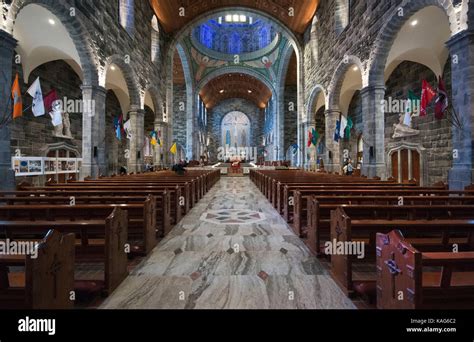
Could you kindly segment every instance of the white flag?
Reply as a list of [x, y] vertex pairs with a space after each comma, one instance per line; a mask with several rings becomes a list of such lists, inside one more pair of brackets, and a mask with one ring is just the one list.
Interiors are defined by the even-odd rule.
[[127, 139], [130, 140], [132, 139], [132, 133], [131, 120], [128, 120], [128, 121], [124, 123], [123, 127], [126, 133]]
[[347, 127], [348, 122], [347, 118], [343, 115], [341, 117], [340, 131], [339, 135], [341, 139], [345, 138], [345, 131]]
[[41, 116], [45, 114], [45, 111], [42, 93], [39, 76], [27, 91], [33, 98], [32, 107], [32, 111], [35, 117], [37, 117]]

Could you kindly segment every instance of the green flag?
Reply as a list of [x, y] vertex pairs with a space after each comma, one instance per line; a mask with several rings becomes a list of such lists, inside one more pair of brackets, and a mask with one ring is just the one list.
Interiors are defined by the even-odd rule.
[[311, 143], [316, 147], [318, 142], [319, 136], [319, 135], [315, 128], [313, 128], [312, 131], [312, 139]]
[[415, 94], [412, 90], [408, 90], [408, 99], [405, 113], [403, 122], [406, 126], [411, 127], [412, 123], [412, 115], [417, 116], [419, 116], [420, 107], [421, 99], [415, 95]]
[[353, 122], [351, 118], [349, 116], [347, 119], [347, 125], [345, 131], [345, 137], [346, 139], [350, 139], [351, 137], [351, 131], [353, 127]]

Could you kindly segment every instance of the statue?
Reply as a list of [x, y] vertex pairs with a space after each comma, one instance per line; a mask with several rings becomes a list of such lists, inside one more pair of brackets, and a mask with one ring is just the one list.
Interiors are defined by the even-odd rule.
[[70, 127], [71, 126], [70, 122], [69, 113], [63, 112], [62, 111], [61, 101], [55, 101], [52, 106], [52, 111], [48, 114], [51, 116], [53, 127], [53, 136], [59, 138], [73, 139]]
[[405, 113], [400, 115], [400, 119], [398, 124], [394, 124], [394, 133], [392, 137], [394, 139], [414, 136], [419, 135], [420, 131], [412, 128], [412, 119], [413, 115], [409, 113]]

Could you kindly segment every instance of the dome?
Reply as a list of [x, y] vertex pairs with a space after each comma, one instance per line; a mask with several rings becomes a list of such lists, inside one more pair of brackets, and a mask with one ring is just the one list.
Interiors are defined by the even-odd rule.
[[242, 14], [229, 14], [213, 19], [209, 20], [195, 27], [192, 33], [193, 40], [198, 48], [205, 49], [224, 54], [242, 54], [255, 52], [264, 49], [270, 45], [278, 38], [277, 32], [271, 23], [261, 19]]

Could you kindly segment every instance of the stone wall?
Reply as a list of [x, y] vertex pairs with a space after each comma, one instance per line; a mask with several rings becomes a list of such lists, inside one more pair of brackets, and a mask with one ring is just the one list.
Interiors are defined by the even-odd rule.
[[73, 140], [53, 137], [53, 126], [51, 122], [51, 117], [47, 114], [40, 117], [34, 117], [31, 109], [25, 110], [31, 106], [32, 101], [32, 97], [26, 93], [28, 89], [38, 76], [40, 78], [43, 95], [46, 95], [51, 89], [55, 89], [59, 99], [78, 100], [82, 99], [81, 82], [80, 78], [66, 62], [62, 61], [54, 61], [42, 65], [35, 69], [30, 75], [27, 84], [24, 83], [21, 65], [14, 65], [14, 76], [18, 71], [22, 95], [24, 112], [23, 116], [15, 120], [10, 124], [11, 132], [11, 150], [13, 155], [18, 148], [22, 156], [37, 157], [42, 157], [46, 156], [46, 149], [48, 145], [66, 142], [75, 147], [81, 154], [82, 146], [82, 113], [69, 113], [72, 134], [74, 138]]
[[176, 142], [182, 146], [186, 146], [187, 138], [187, 127], [186, 108], [187, 102], [186, 89], [186, 85], [179, 85], [175, 84], [173, 90], [173, 124], [173, 142]]
[[[428, 116], [424, 117], [417, 117], [413, 119], [413, 128], [420, 130], [420, 135], [413, 137], [398, 139], [393, 139], [393, 125], [399, 122], [399, 113], [386, 113], [385, 132], [386, 152], [388, 153], [390, 149], [403, 142], [417, 145], [425, 149], [427, 178], [428, 186], [440, 181], [446, 182], [448, 173], [452, 166], [452, 153], [453, 149], [452, 140], [452, 129], [448, 119], [438, 120], [434, 117], [433, 104], [428, 111]], [[432, 71], [421, 64], [405, 61], [398, 66], [387, 81], [386, 100], [390, 98], [397, 100], [406, 100], [408, 91], [410, 90], [414, 91], [416, 95], [421, 97], [421, 80], [425, 79], [430, 83], [435, 90], [437, 86], [436, 77]], [[449, 95], [451, 92], [450, 65], [449, 61], [446, 65], [444, 77]], [[391, 169], [387, 171], [391, 174]]]
[[109, 175], [119, 173], [121, 167], [127, 165], [127, 161], [125, 157], [125, 152], [128, 147], [128, 141], [125, 135], [121, 136], [121, 140], [119, 141], [116, 135], [114, 124], [114, 118], [120, 115], [122, 111], [120, 103], [115, 94], [112, 90], [108, 90], [106, 97], [106, 152]]
[[[297, 143], [297, 85], [288, 85], [285, 87], [284, 100], [284, 149], [285, 157], [287, 151], [293, 144]], [[293, 110], [291, 110], [290, 106], [291, 102], [293, 105]]]

